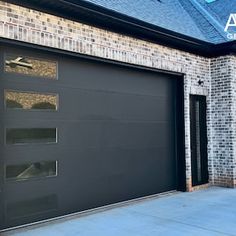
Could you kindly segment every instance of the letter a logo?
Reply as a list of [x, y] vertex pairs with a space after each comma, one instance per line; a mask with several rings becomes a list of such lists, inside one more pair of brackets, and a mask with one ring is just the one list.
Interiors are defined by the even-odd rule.
[[226, 32], [227, 32], [229, 27], [236, 27], [236, 14], [230, 14], [228, 21], [224, 30]]

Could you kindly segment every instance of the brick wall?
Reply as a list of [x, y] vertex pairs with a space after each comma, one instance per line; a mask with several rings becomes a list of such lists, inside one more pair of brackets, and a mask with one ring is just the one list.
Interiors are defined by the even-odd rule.
[[228, 187], [236, 186], [236, 125], [236, 56], [227, 56], [225, 57], [220, 57], [212, 60], [211, 65], [211, 75], [212, 81], [211, 85], [212, 89], [211, 96], [212, 94], [212, 104], [211, 102], [213, 122], [211, 125], [212, 127], [212, 158], [214, 161], [213, 168], [214, 166], [214, 184], [217, 185], [230, 186]]
[[[225, 61], [224, 58], [213, 60], [155, 44], [130, 37], [114, 33], [108, 31], [43, 13], [0, 1], [0, 37], [22, 41], [35, 44], [57, 48], [98, 57], [120, 61], [127, 63], [145, 66], [184, 74], [185, 122], [185, 140], [187, 185], [188, 191], [192, 189], [191, 180], [190, 137], [189, 94], [207, 95], [207, 115], [209, 147], [209, 167], [211, 183], [223, 185], [233, 185], [227, 178], [228, 174], [232, 180], [232, 167], [229, 173], [225, 173], [232, 163], [234, 155], [229, 154], [226, 148], [221, 146], [220, 139], [221, 133], [218, 129], [217, 125], [220, 121], [220, 114], [224, 114], [224, 111], [217, 107], [217, 102], [220, 98], [216, 95], [219, 91], [217, 87], [217, 82], [218, 64]], [[212, 96], [210, 96], [211, 92], [210, 75], [214, 76], [214, 82], [212, 86]], [[204, 81], [203, 86], [199, 86], [197, 82], [200, 79]], [[231, 58], [226, 56], [226, 63], [231, 63]], [[224, 178], [219, 177], [222, 170], [224, 173]], [[230, 118], [229, 110], [227, 110], [228, 114], [226, 117]], [[232, 147], [226, 143], [227, 149]], [[227, 107], [230, 106], [226, 98]], [[232, 136], [226, 137], [230, 141]], [[227, 77], [230, 81], [231, 74]], [[220, 160], [224, 157], [225, 161]], [[225, 127], [229, 128], [225, 123]], [[212, 66], [212, 71], [209, 66]], [[218, 110], [219, 114], [216, 114]]]
[[236, 56], [231, 56], [231, 76], [232, 80], [231, 84], [232, 88], [232, 106], [231, 110], [232, 110], [231, 116], [233, 121], [232, 121], [231, 125], [232, 133], [232, 138], [233, 146], [232, 144], [233, 152], [231, 160], [231, 171], [233, 175], [232, 180], [232, 185], [230, 186], [236, 187]]
[[235, 132], [233, 128], [235, 119], [233, 114], [236, 110], [232, 108], [236, 105], [234, 105], [236, 88], [234, 84], [234, 78], [233, 65], [235, 63], [232, 56], [226, 56], [217, 58], [211, 60], [211, 119], [212, 117], [211, 128], [212, 135], [211, 144], [211, 160], [212, 164], [211, 171], [212, 172], [211, 176], [215, 176], [213, 177], [212, 182], [217, 185], [230, 186], [234, 186], [235, 157], [234, 152]]

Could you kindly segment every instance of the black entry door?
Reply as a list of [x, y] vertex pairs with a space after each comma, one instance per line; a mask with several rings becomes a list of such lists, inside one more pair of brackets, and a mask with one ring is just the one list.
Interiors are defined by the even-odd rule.
[[1, 228], [5, 228], [41, 220], [135, 198], [177, 189], [178, 177], [177, 173], [176, 114], [181, 115], [176, 110], [178, 77], [170, 75], [77, 58], [47, 54], [37, 51], [31, 51], [20, 48], [10, 48], [4, 47], [1, 51], [1, 62], [0, 82], [1, 96], [0, 109], [1, 193]]
[[206, 97], [204, 96], [192, 95], [190, 98], [190, 102], [191, 136], [191, 158], [192, 180], [192, 185], [194, 186], [202, 184], [208, 183], [208, 168], [207, 145], [207, 137], [206, 114]]

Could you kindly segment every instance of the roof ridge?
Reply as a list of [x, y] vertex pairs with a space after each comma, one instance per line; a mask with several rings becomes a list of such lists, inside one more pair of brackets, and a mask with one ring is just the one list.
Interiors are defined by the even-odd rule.
[[227, 40], [228, 40], [226, 36], [223, 32], [224, 32], [224, 28], [223, 26], [213, 14], [211, 10], [211, 14], [196, 0], [189, 0], [189, 1], [192, 5], [207, 21], [217, 32], [221, 37]]

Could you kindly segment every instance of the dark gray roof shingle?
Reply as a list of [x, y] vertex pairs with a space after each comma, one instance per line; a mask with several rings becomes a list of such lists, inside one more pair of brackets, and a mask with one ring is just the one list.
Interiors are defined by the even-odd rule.
[[136, 1], [128, 0], [83, 0], [94, 4], [143, 21], [166, 29], [209, 42], [218, 43], [224, 42], [228, 40], [224, 31], [224, 28], [230, 13], [236, 12], [236, 0], [217, 0], [211, 3], [208, 3], [204, 0], [134, 0]]
[[177, 32], [193, 37], [204, 40], [208, 40], [207, 39], [190, 16], [184, 9], [178, 0], [160, 0], [162, 1], [154, 0], [134, 0], [136, 1], [128, 0], [83, 0], [89, 2], [90, 2], [115, 11], [135, 18], [149, 23], [155, 25]]
[[236, 13], [236, 0], [217, 0], [211, 3], [207, 4], [205, 0], [197, 0], [212, 14], [224, 27], [231, 13]]
[[205, 36], [207, 39], [207, 41], [209, 41], [213, 43], [219, 43], [227, 41], [226, 33], [224, 31], [223, 25], [218, 21], [212, 13], [210, 9], [208, 9], [208, 5], [210, 5], [213, 3], [208, 3], [207, 4], [205, 0], [192, 0], [188, 1], [184, 0], [179, 0], [185, 9], [191, 16], [191, 17], [197, 25], [198, 27]]

